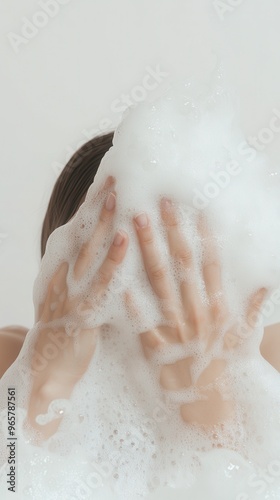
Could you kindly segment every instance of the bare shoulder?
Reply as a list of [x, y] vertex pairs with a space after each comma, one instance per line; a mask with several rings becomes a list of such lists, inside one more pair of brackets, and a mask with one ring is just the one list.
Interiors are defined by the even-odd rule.
[[24, 327], [15, 325], [0, 328], [0, 377], [1, 377], [18, 356], [26, 335], [28, 331], [28, 329]]
[[265, 328], [262, 342], [260, 346], [260, 351], [262, 355], [274, 368], [280, 372], [280, 323], [270, 325]]

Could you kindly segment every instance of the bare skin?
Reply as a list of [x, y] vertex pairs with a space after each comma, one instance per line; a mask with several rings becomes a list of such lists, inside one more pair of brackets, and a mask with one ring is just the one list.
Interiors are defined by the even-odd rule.
[[[0, 378], [4, 375], [5, 371], [9, 368], [16, 359], [22, 347], [25, 337], [29, 330], [28, 328], [15, 325], [7, 326], [0, 329]], [[264, 328], [264, 336], [260, 348], [260, 352], [264, 359], [276, 370], [280, 372], [280, 323], [275, 323]]]
[[[206, 221], [200, 217], [197, 221], [198, 233], [201, 239], [205, 255], [202, 265], [202, 276], [208, 301], [203, 300], [196, 281], [195, 258], [188, 243], [182, 235], [175, 208], [170, 200], [162, 199], [161, 204], [161, 217], [165, 229], [170, 255], [183, 271], [179, 284], [180, 290], [180, 299], [175, 298], [172, 285], [179, 279], [173, 277], [163, 264], [159, 250], [156, 246], [154, 235], [148, 216], [144, 212], [134, 220], [144, 264], [152, 288], [158, 299], [166, 324], [160, 325], [154, 330], [143, 332], [140, 337], [147, 358], [155, 351], [162, 350], [169, 344], [187, 344], [194, 340], [200, 343], [203, 352], [211, 351], [224, 325], [231, 324], [226, 330], [222, 339], [224, 350], [233, 349], [242, 343], [239, 331], [239, 323], [231, 314], [230, 305], [226, 303], [222, 282], [222, 274], [217, 250], [207, 229]], [[200, 399], [194, 402], [181, 405], [180, 410], [182, 419], [187, 423], [211, 426], [222, 422], [232, 415], [233, 402], [224, 397], [214, 385], [222, 377], [227, 364], [224, 359], [213, 359], [204, 370], [196, 381], [192, 380], [191, 365], [197, 361], [195, 356], [189, 356], [171, 364], [163, 365], [160, 371], [160, 384], [164, 390], [173, 391], [192, 387], [198, 390]], [[266, 294], [266, 289], [259, 289], [248, 301], [245, 324], [248, 334], [253, 331], [258, 313]], [[133, 297], [129, 293], [128, 302], [133, 311]], [[170, 320], [174, 326], [167, 326]]]
[[27, 333], [29, 329], [15, 325], [11, 325], [0, 329], [0, 378], [9, 367], [16, 359], [20, 351]]
[[[125, 256], [128, 245], [128, 236], [124, 231], [119, 231], [114, 235], [112, 243], [102, 263], [87, 292], [89, 297], [95, 299], [85, 301], [79, 296], [70, 299], [68, 296], [67, 277], [69, 265], [64, 261], [49, 283], [47, 294], [44, 302], [40, 306], [37, 320], [42, 324], [42, 328], [38, 336], [32, 361], [32, 368], [34, 375], [34, 380], [29, 404], [28, 417], [29, 424], [46, 438], [53, 434], [59, 426], [60, 417], [42, 426], [36, 422], [36, 415], [41, 414], [46, 414], [50, 403], [55, 399], [69, 399], [74, 386], [86, 371], [94, 353], [97, 339], [102, 326], [93, 329], [86, 327], [84, 311], [93, 310], [96, 305], [101, 305], [110, 282], [117, 268], [122, 262]], [[100, 213], [98, 222], [91, 239], [79, 249], [74, 266], [74, 279], [79, 282], [87, 272], [97, 249], [102, 245], [105, 235], [110, 234], [116, 203], [116, 196], [114, 190], [114, 179], [107, 181], [101, 193], [107, 193], [106, 200]], [[80, 311], [78, 318], [79, 330], [69, 334], [62, 326], [58, 329], [54, 329], [50, 323], [54, 320], [66, 318], [69, 311]], [[38, 356], [44, 356], [44, 348], [50, 340], [61, 346], [54, 358], [49, 360], [43, 370], [38, 363]], [[78, 349], [77, 351], [76, 333], [78, 337]], [[58, 304], [54, 310], [53, 304]]]
[[[228, 306], [220, 302], [219, 307], [210, 298], [221, 290], [220, 271], [214, 247], [210, 245], [208, 252], [208, 261], [204, 263], [203, 277], [209, 298], [209, 307], [202, 310], [202, 305], [194, 283], [190, 284], [186, 281], [181, 284], [181, 303], [177, 304], [170, 294], [171, 287], [166, 271], [161, 264], [160, 253], [154, 243], [153, 231], [148, 218], [142, 215], [134, 219], [143, 260], [151, 285], [155, 293], [167, 305], [163, 312], [167, 320], [173, 318], [177, 325], [174, 329], [161, 324], [156, 330], [142, 333], [141, 337], [144, 355], [148, 358], [154, 350], [162, 347], [166, 343], [184, 343], [205, 330], [205, 323], [213, 325], [218, 321], [223, 321], [229, 313]], [[45, 369], [40, 371], [34, 380], [29, 409], [29, 419], [32, 426], [38, 431], [43, 429], [35, 421], [37, 414], [46, 413], [50, 402], [57, 398], [69, 398], [75, 384], [85, 372], [94, 352], [99, 329], [89, 330], [81, 325], [80, 338], [82, 349], [74, 356], [74, 338], [69, 337], [62, 329], [52, 332], [59, 338], [67, 338], [67, 344], [54, 359], [50, 361]], [[46, 299], [39, 309], [38, 319], [44, 326], [38, 337], [36, 353], [42, 354], [48, 333], [51, 329], [48, 325], [53, 319], [62, 318], [74, 307], [81, 303], [79, 297], [68, 300], [66, 281], [68, 266], [65, 261], [50, 282]], [[231, 412], [231, 405], [224, 401], [220, 394], [214, 390], [206, 392], [207, 402], [182, 405], [180, 409], [182, 418], [187, 422], [212, 425], [228, 417]], [[101, 211], [99, 222], [90, 241], [78, 253], [75, 268], [77, 281], [86, 273], [96, 247], [102, 243], [102, 237], [109, 228], [114, 215], [116, 198], [112, 181], [105, 187], [108, 191], [107, 204]], [[187, 243], [181, 235], [174, 208], [165, 199], [161, 204], [161, 214], [171, 255], [180, 262], [182, 266], [192, 272], [193, 259]], [[127, 235], [122, 231], [118, 236], [119, 244], [111, 246], [90, 291], [94, 295], [102, 299], [117, 267], [124, 260], [128, 242]], [[173, 365], [163, 365], [159, 382], [164, 389], [171, 390], [190, 386], [192, 382], [189, 369], [192, 359], [187, 358]], [[275, 355], [278, 338], [276, 325], [266, 329], [260, 352], [280, 372], [280, 360]], [[4, 372], [17, 356], [24, 337], [24, 331], [16, 334], [17, 341], [12, 345], [11, 331], [3, 329], [0, 335], [0, 345], [6, 342], [5, 351], [9, 344], [12, 350], [8, 360], [0, 366], [4, 366]], [[201, 390], [222, 373], [224, 368], [223, 360], [215, 360], [214, 364], [206, 368], [196, 383]], [[264, 297], [263, 291], [259, 291], [248, 304], [248, 317], [252, 308], [258, 310]], [[57, 419], [44, 427], [42, 437], [47, 438], [55, 432], [61, 420]], [[201, 236], [207, 240], [208, 235], [204, 228], [200, 228]], [[132, 308], [133, 297], [129, 296], [127, 305]], [[52, 310], [51, 305], [55, 302], [60, 303], [56, 309]], [[93, 307], [91, 303], [82, 305], [86, 308]], [[209, 334], [209, 347], [213, 340]], [[33, 358], [36, 371], [36, 357]], [[211, 327], [213, 337], [215, 329]], [[225, 339], [225, 348], [229, 347]], [[185, 315], [188, 310], [187, 321]]]

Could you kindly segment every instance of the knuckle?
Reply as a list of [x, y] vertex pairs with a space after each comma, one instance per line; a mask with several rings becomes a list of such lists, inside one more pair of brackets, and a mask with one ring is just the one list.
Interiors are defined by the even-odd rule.
[[167, 227], [172, 228], [178, 228], [178, 223], [174, 214], [168, 213], [169, 214], [165, 214], [164, 221]]
[[191, 251], [187, 250], [183, 250], [185, 251], [178, 252], [174, 254], [175, 259], [179, 261], [185, 268], [185, 266], [189, 266], [192, 264], [193, 260]]
[[146, 245], [151, 245], [153, 242], [154, 241], [153, 236], [150, 231], [144, 231], [144, 229], [141, 235], [142, 242]]
[[105, 270], [100, 270], [99, 275], [99, 282], [101, 285], [105, 285], [110, 282], [110, 281], [112, 277], [112, 272], [104, 269]]
[[191, 314], [190, 315], [190, 320], [191, 324], [195, 330], [196, 332], [204, 328], [206, 328], [207, 324], [207, 318], [205, 312], [196, 310], [193, 310]]
[[107, 261], [110, 264], [108, 265], [114, 266], [114, 267], [120, 263], [120, 256], [118, 251], [116, 252], [111, 252], [108, 254]]
[[210, 310], [211, 308], [211, 314], [213, 318], [222, 320], [223, 319], [225, 318], [225, 313], [223, 308], [220, 302], [216, 301], [214, 301], [211, 305]]
[[164, 266], [160, 264], [156, 264], [150, 268], [150, 273], [153, 279], [155, 280], [159, 280], [163, 279], [166, 273], [166, 270]]
[[108, 211], [103, 208], [100, 213], [99, 220], [100, 224], [106, 224], [107, 220], [108, 221], [111, 217], [112, 219], [113, 211]]
[[79, 256], [81, 259], [85, 259], [89, 258], [90, 253], [89, 251], [89, 247], [88, 243], [84, 243], [86, 244], [83, 244], [80, 250]]
[[123, 257], [123, 248], [120, 246], [116, 246], [112, 245], [107, 255], [107, 259], [106, 259], [109, 266], [113, 266], [114, 267], [120, 263]]
[[220, 268], [220, 264], [215, 260], [209, 260], [204, 263], [204, 270], [207, 271], [219, 271]]

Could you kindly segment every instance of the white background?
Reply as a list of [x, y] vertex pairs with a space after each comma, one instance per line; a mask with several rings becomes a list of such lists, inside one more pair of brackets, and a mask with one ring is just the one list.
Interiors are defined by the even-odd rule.
[[[158, 67], [169, 76], [160, 81], [156, 91], [178, 76], [204, 75], [222, 60], [227, 68], [232, 82], [240, 98], [241, 120], [246, 136], [255, 136], [270, 123], [274, 108], [280, 109], [280, 4], [279, 0], [68, 0], [0, 0], [1, 143], [0, 210], [0, 325], [19, 324], [31, 328], [33, 321], [32, 287], [40, 262], [39, 240], [42, 221], [59, 166], [63, 165], [81, 142], [96, 134], [105, 121], [111, 121], [110, 130], [121, 120], [121, 112], [116, 109], [116, 99], [123, 100], [122, 94], [128, 94], [134, 103], [138, 95], [136, 90], [149, 70]], [[277, 164], [280, 160], [280, 133], [264, 148]], [[53, 16], [41, 14], [46, 3], [53, 4]], [[30, 23], [46, 24], [39, 28], [30, 28]], [[279, 313], [269, 318], [271, 323], [280, 318]], [[26, 39], [26, 24], [29, 28]]]

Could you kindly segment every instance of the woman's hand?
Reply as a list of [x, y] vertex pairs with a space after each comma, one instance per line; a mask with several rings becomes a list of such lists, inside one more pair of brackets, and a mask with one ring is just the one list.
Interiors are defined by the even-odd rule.
[[[101, 305], [109, 284], [117, 268], [122, 262], [125, 256], [128, 244], [128, 235], [121, 231], [114, 236], [113, 241], [103, 262], [87, 291], [88, 300], [84, 302], [80, 296], [69, 298], [68, 294], [67, 279], [69, 264], [65, 260], [49, 282], [45, 299], [38, 309], [37, 325], [39, 329], [32, 360], [32, 372], [34, 379], [29, 405], [28, 422], [46, 438], [53, 434], [57, 428], [61, 418], [57, 418], [49, 423], [47, 415], [50, 403], [56, 399], [68, 399], [74, 386], [86, 371], [94, 353], [98, 335], [102, 326], [93, 329], [87, 327], [85, 322], [86, 312], [94, 311], [95, 305]], [[98, 196], [108, 195], [101, 211], [97, 225], [90, 240], [79, 249], [74, 266], [74, 280], [79, 281], [87, 273], [94, 258], [96, 250], [101, 247], [105, 238], [109, 234], [115, 211], [116, 197], [114, 190], [114, 178], [108, 178], [103, 189]], [[66, 316], [74, 311], [78, 312], [77, 323], [78, 329], [66, 327], [67, 323]], [[38, 424], [36, 418], [39, 414], [45, 418], [45, 425]], [[52, 324], [58, 320], [64, 326], [55, 328]]]
[[[143, 213], [134, 219], [136, 230], [144, 264], [151, 286], [158, 298], [166, 323], [151, 331], [147, 331], [140, 334], [143, 349], [147, 358], [170, 343], [187, 344], [196, 339], [200, 344], [202, 353], [207, 356], [223, 331], [222, 347], [225, 351], [239, 345], [242, 340], [240, 325], [237, 319], [233, 318], [223, 292], [221, 270], [217, 250], [202, 216], [197, 222], [197, 229], [201, 239], [204, 255], [201, 272], [205, 298], [198, 287], [195, 259], [190, 246], [181, 233], [175, 208], [169, 200], [163, 199], [161, 203], [161, 216], [166, 232], [170, 255], [183, 272], [180, 284], [180, 299], [178, 300], [173, 292], [174, 278], [162, 262], [159, 250], [156, 247], [152, 228], [147, 215]], [[196, 362], [195, 355], [161, 366], [160, 383], [163, 389], [170, 391], [176, 391], [193, 387], [199, 392], [201, 398], [194, 402], [182, 404], [180, 408], [182, 418], [185, 422], [209, 426], [222, 422], [233, 414], [233, 402], [223, 395], [216, 384], [226, 368], [226, 360], [213, 358], [195, 381], [192, 376], [192, 365]], [[249, 301], [245, 325], [246, 335], [251, 334], [267, 290], [261, 288]], [[137, 314], [133, 297], [129, 294], [127, 298], [128, 306]], [[244, 321], [241, 329], [244, 333]]]

